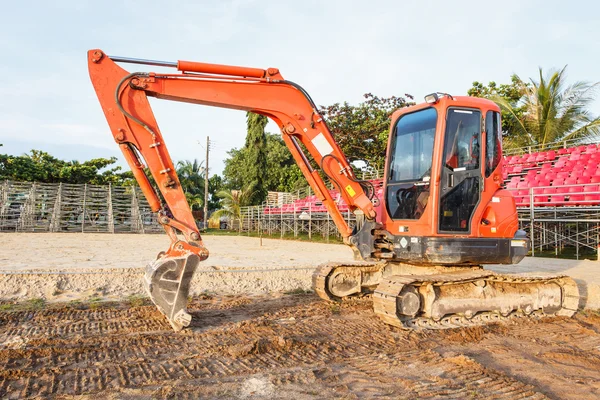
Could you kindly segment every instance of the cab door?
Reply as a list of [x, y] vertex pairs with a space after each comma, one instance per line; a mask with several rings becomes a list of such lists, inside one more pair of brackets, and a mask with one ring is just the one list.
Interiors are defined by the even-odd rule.
[[447, 112], [441, 173], [438, 232], [443, 233], [470, 233], [471, 219], [480, 199], [480, 195], [482, 188], [481, 161], [481, 113], [478, 109], [456, 108], [449, 108]]

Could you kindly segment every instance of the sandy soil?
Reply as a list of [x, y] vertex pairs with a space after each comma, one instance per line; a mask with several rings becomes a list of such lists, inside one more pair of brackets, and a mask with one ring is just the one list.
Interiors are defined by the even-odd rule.
[[[145, 295], [141, 282], [145, 265], [156, 257], [157, 252], [167, 249], [169, 242], [165, 235], [99, 234], [66, 233], [59, 234], [37, 233], [0, 233], [0, 300], [17, 300], [42, 298], [48, 301], [66, 301], [91, 298], [120, 299], [135, 295]], [[344, 245], [265, 239], [252, 238], [243, 236], [205, 236], [204, 240], [211, 256], [198, 269], [191, 285], [191, 294], [256, 294], [312, 288], [311, 276], [315, 267], [322, 263], [352, 261], [352, 251]], [[527, 258], [518, 265], [497, 265], [488, 268], [501, 273], [532, 272], [545, 272], [568, 275], [577, 280], [582, 296], [581, 307], [600, 309], [600, 265], [599, 261]]]
[[[240, 237], [205, 237], [211, 256], [197, 272], [192, 285], [193, 298], [188, 307], [193, 316], [192, 326], [175, 334], [160, 313], [143, 297], [127, 297], [142, 293], [141, 280], [144, 265], [169, 244], [163, 235], [25, 234], [0, 234], [0, 299], [37, 299], [21, 304], [0, 303], [0, 398], [121, 399], [178, 398], [321, 399], [404, 398], [600, 399], [600, 313], [593, 311], [581, 312], [571, 319], [518, 320], [503, 324], [439, 331], [407, 331], [384, 324], [374, 315], [369, 297], [338, 303], [326, 303], [312, 294], [294, 295], [281, 292], [310, 288], [313, 268], [323, 262], [352, 260], [351, 252], [346, 246], [271, 240]], [[598, 282], [598, 262], [527, 259], [518, 270], [564, 273], [575, 276], [586, 291]], [[516, 272], [515, 266], [495, 266], [498, 272]], [[121, 302], [108, 303], [97, 300], [113, 298]], [[38, 297], [56, 302], [45, 305]]]
[[361, 399], [365, 398], [474, 399], [596, 399], [600, 397], [600, 314], [580, 314], [571, 319], [557, 318], [443, 331], [406, 331], [383, 324], [373, 313], [368, 298], [335, 304], [320, 301], [313, 295], [264, 295], [257, 297], [203, 296], [193, 299], [189, 307], [194, 317], [191, 327], [179, 333], [172, 332], [161, 315], [150, 305], [121, 305], [90, 307], [71, 305], [24, 311], [0, 311], [0, 398], [120, 399], [181, 398], [231, 399]]
[[[5, 233], [0, 235], [0, 299], [9, 300], [41, 298], [50, 301], [65, 301], [90, 298], [116, 299], [145, 294], [141, 282], [145, 265], [156, 257], [157, 253], [168, 248], [169, 242], [165, 235], [141, 235], [127, 234], [119, 235], [71, 233], [57, 234]], [[351, 250], [345, 245], [263, 239], [253, 238], [241, 236], [204, 236], [204, 241], [211, 255], [198, 269], [192, 283], [190, 292], [194, 295], [204, 293], [237, 294], [241, 293], [252, 294], [311, 288], [311, 276], [315, 266], [328, 261], [349, 261], [353, 260]]]

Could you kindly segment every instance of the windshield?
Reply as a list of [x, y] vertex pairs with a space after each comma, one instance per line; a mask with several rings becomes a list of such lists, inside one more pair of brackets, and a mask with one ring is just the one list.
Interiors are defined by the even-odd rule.
[[402, 181], [414, 181], [429, 180], [432, 161], [432, 155], [436, 124], [437, 120], [437, 111], [433, 108], [429, 108], [402, 116], [397, 122], [393, 134], [393, 138], [390, 167], [389, 180], [393, 182]]

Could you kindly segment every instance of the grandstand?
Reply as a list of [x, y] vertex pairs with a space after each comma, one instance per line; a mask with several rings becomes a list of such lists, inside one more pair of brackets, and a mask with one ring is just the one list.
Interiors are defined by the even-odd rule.
[[[582, 144], [559, 142], [548, 146], [508, 151], [504, 158], [504, 185], [515, 197], [521, 228], [527, 231], [533, 245], [532, 254], [557, 254], [569, 251], [577, 258], [595, 254], [599, 245], [600, 203], [600, 143]], [[160, 226], [156, 221], [139, 189], [105, 186], [27, 183], [27, 182], [0, 182], [0, 230], [16, 231], [147, 232], [160, 231]], [[261, 206], [243, 208], [241, 225], [236, 221], [230, 221], [229, 228], [247, 232], [297, 236], [301, 234], [320, 235], [326, 238], [339, 235], [324, 206], [310, 188], [294, 193], [270, 193], [266, 202]], [[383, 198], [383, 171], [375, 171], [369, 175], [364, 174], [361, 178], [368, 180], [374, 185], [376, 197]], [[336, 189], [330, 186], [330, 191], [351, 228], [355, 222], [354, 217]], [[380, 216], [383, 212], [380, 204], [375, 207]]]
[[[583, 145], [562, 142], [550, 144], [544, 149], [526, 148], [504, 157], [504, 186], [513, 193], [517, 206], [521, 228], [528, 232], [533, 244], [532, 255], [538, 252], [559, 254], [569, 247], [577, 259], [582, 254], [596, 253], [599, 244], [600, 202], [600, 144], [593, 143]], [[298, 232], [319, 233], [325, 235], [337, 234], [322, 204], [317, 197], [309, 191], [287, 196], [285, 202], [268, 202], [261, 208], [251, 207], [244, 209], [247, 214], [242, 229], [268, 232], [293, 233], [296, 237]], [[331, 188], [330, 193], [337, 202], [341, 211], [346, 213], [349, 224], [353, 224], [354, 218], [337, 190]], [[383, 192], [382, 171], [374, 173], [376, 179], [370, 179], [376, 190], [377, 197], [381, 199]], [[382, 211], [379, 206], [378, 215]]]

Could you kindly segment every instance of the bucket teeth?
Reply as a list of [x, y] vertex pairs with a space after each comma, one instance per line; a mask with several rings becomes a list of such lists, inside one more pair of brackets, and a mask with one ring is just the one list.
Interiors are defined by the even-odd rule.
[[191, 280], [196, 269], [200, 261], [200, 257], [195, 254], [191, 253], [190, 254], [176, 257], [166, 256], [159, 258], [147, 266], [144, 278], [144, 285], [147, 292], [155, 305], [164, 314], [175, 331], [179, 331], [185, 327], [190, 325], [192, 317], [186, 310], [187, 302]]

